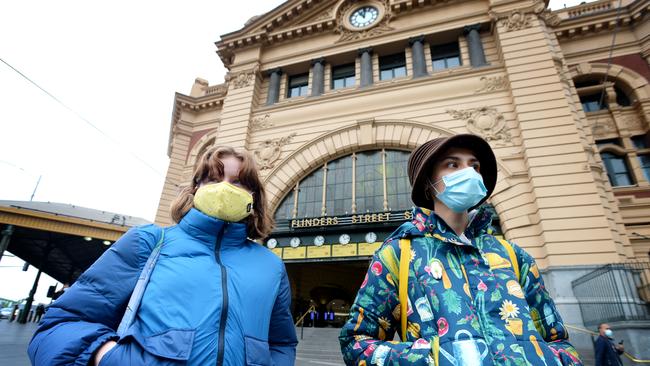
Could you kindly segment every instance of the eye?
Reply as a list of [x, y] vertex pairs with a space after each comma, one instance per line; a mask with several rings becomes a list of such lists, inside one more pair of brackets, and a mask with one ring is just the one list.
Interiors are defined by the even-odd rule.
[[450, 161], [445, 164], [446, 169], [447, 168], [457, 168], [458, 166], [458, 164], [454, 161]]
[[475, 163], [473, 164], [472, 165], [473, 169], [478, 172], [480, 172], [480, 165], [479, 163]]

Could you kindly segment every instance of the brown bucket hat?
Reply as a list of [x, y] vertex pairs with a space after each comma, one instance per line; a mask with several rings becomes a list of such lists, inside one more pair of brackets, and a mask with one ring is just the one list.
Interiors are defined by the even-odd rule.
[[484, 184], [487, 190], [486, 196], [476, 205], [468, 209], [471, 210], [479, 206], [489, 198], [495, 188], [497, 177], [497, 165], [495, 156], [489, 144], [482, 138], [476, 135], [468, 134], [461, 134], [452, 136], [436, 138], [425, 143], [412, 152], [409, 158], [408, 165], [408, 169], [409, 181], [412, 187], [412, 200], [415, 205], [430, 209], [434, 209], [434, 200], [426, 194], [428, 181], [432, 173], [432, 164], [442, 157], [440, 156], [453, 147], [465, 148], [472, 151], [480, 163], [480, 174], [482, 175]]

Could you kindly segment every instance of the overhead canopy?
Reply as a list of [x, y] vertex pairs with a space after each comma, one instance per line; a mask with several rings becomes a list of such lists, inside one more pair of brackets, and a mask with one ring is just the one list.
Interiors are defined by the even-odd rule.
[[140, 218], [66, 204], [46, 202], [16, 201], [0, 201], [0, 224], [3, 230], [12, 225], [13, 229], [7, 250], [62, 283], [73, 282], [116, 240], [131, 227], [150, 223]]

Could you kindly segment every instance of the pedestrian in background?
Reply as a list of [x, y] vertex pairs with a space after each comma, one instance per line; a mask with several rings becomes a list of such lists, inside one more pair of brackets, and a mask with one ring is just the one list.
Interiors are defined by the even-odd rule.
[[620, 354], [624, 354], [624, 348], [623, 344], [613, 344], [613, 332], [607, 323], [602, 323], [598, 325], [599, 336], [595, 343], [595, 348], [596, 366], [621, 366]]
[[200, 160], [189, 186], [185, 187], [172, 205], [171, 214], [177, 225], [165, 229], [152, 225], [131, 229], [96, 261], [63, 295], [50, 306], [28, 348], [32, 365], [99, 365], [103, 366], [176, 365], [293, 365], [297, 340], [290, 310], [291, 295], [287, 274], [282, 261], [268, 249], [250, 240], [263, 238], [271, 232], [273, 221], [267, 210], [265, 192], [253, 161], [248, 153], [224, 147], [209, 149]]

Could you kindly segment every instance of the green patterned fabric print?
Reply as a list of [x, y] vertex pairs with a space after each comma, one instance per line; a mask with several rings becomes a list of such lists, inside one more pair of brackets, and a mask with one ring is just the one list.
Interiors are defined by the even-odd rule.
[[[549, 294], [533, 258], [518, 246], [512, 244], [519, 265], [520, 279], [516, 276], [506, 249], [489, 231], [491, 216], [487, 210], [480, 209], [471, 213], [469, 226], [460, 238], [433, 212], [417, 208], [413, 212], [413, 221], [405, 223], [392, 234], [376, 252], [350, 312], [350, 318], [341, 331], [340, 340], [344, 359], [347, 365], [385, 366], [400, 365], [470, 366], [491, 365], [518, 366], [522, 365], [561, 366], [582, 364], [576, 351], [568, 342], [568, 334]], [[407, 314], [401, 314], [398, 294], [399, 266], [401, 253], [399, 243], [402, 238], [411, 239], [411, 252], [409, 268]], [[407, 334], [399, 336], [404, 341], [394, 341], [395, 332], [401, 333], [400, 320], [403, 315], [407, 316]]]

